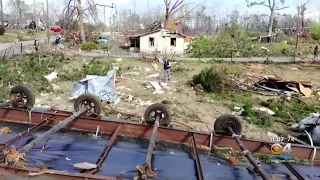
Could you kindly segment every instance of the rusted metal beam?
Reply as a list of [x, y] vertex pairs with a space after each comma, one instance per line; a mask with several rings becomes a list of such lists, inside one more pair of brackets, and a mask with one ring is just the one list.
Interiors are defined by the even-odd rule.
[[[116, 177], [104, 176], [88, 174], [80, 173], [70, 173], [65, 171], [47, 170], [41, 170], [38, 168], [28, 168], [30, 167], [22, 168], [17, 168], [9, 167], [2, 165], [0, 165], [0, 179], [22, 179], [26, 180], [28, 179], [33, 180], [37, 179], [38, 180], [58, 180], [56, 179], [63, 180], [82, 180], [86, 179], [93, 180], [119, 180]], [[126, 180], [128, 179], [124, 179], [122, 180]]]
[[198, 152], [196, 143], [195, 138], [192, 132], [190, 134], [192, 142], [193, 155], [195, 160], [195, 163], [197, 172], [198, 180], [204, 180], [203, 174], [201, 166], [201, 164]]
[[48, 119], [44, 119], [44, 120], [30, 128], [28, 128], [28, 130], [24, 132], [23, 133], [16, 136], [5, 143], [0, 145], [1, 146], [9, 146], [11, 145], [20, 139], [36, 131], [41, 127], [48, 123], [49, 121]]
[[40, 136], [32, 141], [26, 145], [21, 149], [21, 152], [24, 153], [28, 151], [34, 147], [34, 146], [43, 141], [47, 139], [53, 134], [60, 130], [60, 129], [65, 127], [73, 121], [82, 114], [88, 110], [86, 108], [82, 108], [84, 109], [81, 109], [73, 115], [69, 117], [62, 121], [61, 121], [56, 125], [44, 133], [40, 135]]
[[136, 167], [138, 172], [138, 178], [146, 180], [151, 178], [155, 178], [157, 174], [154, 173], [152, 169], [151, 162], [152, 157], [153, 153], [153, 150], [155, 146], [155, 142], [157, 138], [157, 130], [159, 126], [159, 120], [160, 118], [161, 117], [157, 116], [153, 127], [152, 135], [151, 135], [147, 151], [144, 165], [142, 166], [138, 166]]
[[97, 167], [96, 168], [92, 170], [84, 171], [84, 173], [93, 174], [94, 174], [99, 171], [99, 170], [102, 165], [102, 164], [107, 156], [113, 145], [120, 130], [121, 126], [121, 124], [119, 124], [115, 131], [114, 131], [107, 144], [105, 148], [101, 154], [97, 162], [96, 163]]
[[0, 108], [6, 107], [18, 101], [16, 100], [18, 99], [12, 99], [14, 100], [5, 101], [7, 102], [0, 103]]
[[[95, 132], [99, 125], [103, 134], [112, 134], [119, 124], [122, 123], [122, 129], [119, 135], [124, 135], [132, 137], [148, 138], [152, 135], [152, 130], [149, 126], [138, 123], [125, 121], [103, 120], [82, 116], [81, 116], [67, 126], [70, 128], [85, 131]], [[50, 121], [47, 125], [49, 126], [53, 126], [57, 124], [61, 121], [70, 116], [70, 112], [60, 111], [50, 111], [45, 113], [33, 111], [31, 115], [32, 117], [32, 122], [27, 121], [28, 117], [28, 111], [20, 109], [8, 108], [0, 108], [0, 120], [8, 122], [13, 122], [29, 124], [36, 124], [41, 122], [45, 118], [49, 118], [54, 115], [58, 115], [56, 119]], [[196, 144], [200, 147], [202, 146], [209, 147], [210, 142], [220, 147], [232, 147], [236, 151], [241, 151], [238, 145], [232, 137], [216, 135], [212, 135], [212, 141], [210, 141], [210, 133], [191, 131], [194, 133]], [[190, 131], [175, 128], [159, 127], [157, 131], [157, 139], [168, 141], [175, 143], [188, 143], [189, 135]], [[249, 139], [241, 139], [243, 144], [250, 152], [254, 152], [272, 155], [269, 149], [264, 145], [265, 142], [261, 141]], [[292, 144], [292, 149], [293, 151], [291, 155], [299, 159], [312, 159], [314, 149], [309, 146], [297, 144]], [[315, 159], [315, 163], [320, 162], [320, 153], [316, 153]], [[266, 142], [272, 146], [273, 142]], [[316, 151], [320, 150], [319, 146]], [[285, 145], [284, 143], [280, 143], [281, 145]]]
[[231, 127], [228, 127], [228, 129], [232, 134], [232, 136], [237, 143], [240, 148], [249, 162], [254, 166], [254, 171], [255, 171], [261, 176], [263, 180], [268, 180], [271, 178], [267, 177], [267, 176], [263, 170], [254, 158], [251, 153], [241, 142], [240, 138], [235, 134]]

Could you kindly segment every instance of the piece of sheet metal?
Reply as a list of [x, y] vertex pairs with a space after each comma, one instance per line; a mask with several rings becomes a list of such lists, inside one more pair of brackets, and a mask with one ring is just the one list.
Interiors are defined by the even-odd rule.
[[[73, 164], [85, 162], [92, 163], [96, 161], [108, 142], [105, 137], [97, 139], [93, 137], [95, 133], [72, 132], [66, 131], [60, 131], [51, 137], [47, 143], [48, 148], [44, 151], [40, 152], [42, 148], [43, 144], [39, 144], [29, 151], [26, 155], [28, 161], [26, 165], [32, 167], [40, 167], [47, 163], [50, 170], [61, 171], [68, 171], [68, 173], [60, 171], [56, 177], [55, 174], [41, 174], [32, 178], [38, 178], [42, 177], [47, 180], [51, 177], [58, 179], [66, 177], [73, 179], [81, 179], [82, 174], [78, 173], [79, 169], [72, 167]], [[152, 166], [157, 175], [158, 180], [170, 179], [197, 180], [197, 173], [194, 167], [194, 161], [192, 155], [192, 150], [190, 146], [159, 141], [157, 141], [157, 145], [153, 151]], [[146, 151], [149, 143], [148, 139], [139, 139], [117, 136], [117, 139], [97, 174], [98, 176], [118, 177], [121, 172], [126, 179], [132, 179], [136, 176], [135, 165], [144, 163]], [[217, 156], [206, 151], [199, 150], [199, 158], [201, 162], [204, 179], [249, 180], [257, 180], [261, 178], [250, 173], [247, 169], [251, 165], [232, 165], [222, 160]], [[267, 174], [276, 176], [280, 179], [293, 179], [293, 174], [282, 165], [276, 164], [261, 164]], [[19, 124], [0, 122], [0, 126], [9, 126], [12, 134], [0, 136], [0, 143], [20, 132], [29, 128]], [[307, 174], [310, 179], [318, 179], [320, 176], [320, 168], [307, 166], [295, 165], [295, 167], [300, 173]], [[46, 131], [45, 127], [33, 135], [25, 137], [14, 144], [17, 148], [22, 147], [33, 139], [40, 135], [41, 133]], [[29, 169], [25, 170], [12, 170], [9, 172], [16, 172], [21, 179], [26, 178]], [[4, 169], [0, 167], [0, 175]], [[88, 179], [100, 179], [88, 177], [84, 174]]]
[[[95, 132], [97, 126], [100, 126], [101, 132], [105, 134], [111, 134], [121, 122], [122, 124], [122, 130], [119, 134], [134, 137], [142, 137], [146, 138], [151, 136], [152, 130], [148, 126], [137, 123], [125, 121], [107, 121], [81, 116], [67, 127], [85, 131]], [[157, 139], [178, 143], [187, 143], [188, 141], [190, 131], [174, 128], [159, 127]], [[0, 120], [4, 121], [24, 123], [29, 124], [27, 120], [28, 118], [28, 113], [24, 110], [8, 108], [2, 108], [0, 111]], [[36, 112], [36, 110], [31, 113], [32, 120], [31, 124], [36, 124], [42, 121], [43, 118], [49, 118], [53, 115], [57, 115], [56, 119], [49, 122], [48, 126], [54, 126], [62, 120], [70, 116], [70, 113], [61, 111]], [[240, 139], [250, 152], [257, 152], [263, 154], [272, 154], [262, 141], [247, 139]], [[301, 159], [312, 159], [314, 148], [308, 146], [292, 144], [292, 156]], [[235, 151], [240, 151], [240, 149], [232, 137], [228, 137], [216, 135], [212, 135], [212, 144], [221, 147], [232, 147]], [[198, 147], [204, 146], [208, 147], [210, 143], [210, 134], [196, 131], [193, 131]], [[315, 163], [320, 162], [320, 153], [317, 153], [315, 157]], [[266, 142], [272, 146], [273, 142]], [[279, 143], [284, 146], [284, 143]]]

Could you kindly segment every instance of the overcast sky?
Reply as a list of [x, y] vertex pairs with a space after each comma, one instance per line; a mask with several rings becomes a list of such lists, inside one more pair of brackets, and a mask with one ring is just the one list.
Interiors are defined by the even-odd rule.
[[[264, 13], [269, 13], [268, 8], [263, 6], [256, 6], [249, 9], [246, 4], [246, 0], [206, 0], [205, 4], [207, 7], [206, 12], [212, 14], [216, 14], [219, 18], [219, 15], [223, 15], [234, 10], [238, 10], [241, 14], [246, 13], [257, 13], [255, 12]], [[164, 9], [164, 0], [109, 0], [108, 1], [104, 0], [95, 0], [96, 3], [101, 4], [111, 5], [112, 3], [116, 3], [117, 9], [119, 11], [126, 9], [131, 9], [132, 13], [134, 8], [133, 3], [135, 1], [136, 3], [136, 9], [135, 7], [137, 13], [147, 13], [148, 9], [148, 4], [149, 2], [150, 12], [152, 9], [160, 6]], [[320, 0], [311, 0], [307, 7], [307, 12], [306, 16], [311, 18], [318, 19], [320, 14]], [[290, 7], [280, 12], [281, 14], [286, 13], [297, 13], [297, 5], [301, 4], [302, 0], [286, 0], [284, 5]], [[63, 7], [63, 2], [66, 0], [49, 0], [49, 11], [50, 9], [50, 5], [57, 7]], [[103, 8], [98, 6], [99, 15], [103, 21]], [[106, 12], [107, 19], [114, 11], [107, 9]], [[202, 0], [186, 0], [186, 2], [202, 2]], [[25, 0], [28, 4], [32, 4], [35, 0]], [[9, 0], [5, 0], [4, 8], [6, 11], [6, 5]], [[36, 0], [36, 2], [41, 2], [45, 3], [45, 0]], [[86, 0], [82, 0], [83, 2]]]

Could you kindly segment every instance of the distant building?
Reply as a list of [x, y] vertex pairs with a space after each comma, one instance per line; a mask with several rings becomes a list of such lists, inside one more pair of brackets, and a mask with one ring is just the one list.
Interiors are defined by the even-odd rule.
[[183, 54], [185, 53], [190, 43], [192, 38], [188, 36], [178, 33], [173, 33], [168, 31], [168, 30], [163, 29], [159, 29], [157, 30], [141, 33], [142, 34], [128, 35], [127, 37], [130, 43], [130, 47], [131, 49], [135, 49], [135, 51], [139, 50], [140, 52], [148, 54], [151, 54], [156, 51], [164, 53], [164, 52], [168, 53]]

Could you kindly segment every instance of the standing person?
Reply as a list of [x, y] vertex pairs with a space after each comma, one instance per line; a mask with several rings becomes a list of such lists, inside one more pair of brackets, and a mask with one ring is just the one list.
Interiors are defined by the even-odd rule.
[[317, 44], [314, 49], [314, 58], [318, 58], [318, 51], [319, 45]]
[[37, 38], [35, 38], [34, 43], [35, 49], [37, 53], [39, 50], [39, 39]]
[[58, 49], [60, 49], [60, 45], [61, 41], [60, 36], [57, 36], [55, 42], [56, 46], [57, 44]]
[[170, 61], [166, 58], [164, 58], [164, 82], [169, 81], [170, 81], [170, 73], [171, 65]]

